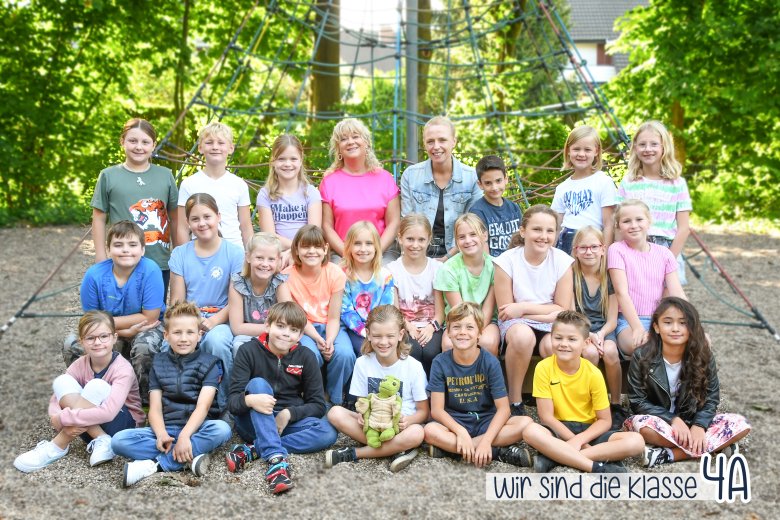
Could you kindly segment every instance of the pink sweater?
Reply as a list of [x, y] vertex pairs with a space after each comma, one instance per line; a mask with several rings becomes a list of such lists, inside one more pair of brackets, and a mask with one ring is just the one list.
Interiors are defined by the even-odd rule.
[[[48, 412], [50, 416], [59, 415], [62, 426], [76, 426], [85, 427], [107, 423], [114, 419], [125, 404], [139, 427], [145, 423], [145, 415], [142, 409], [137, 379], [130, 363], [121, 356], [117, 357], [111, 364], [102, 379], [111, 385], [111, 392], [109, 396], [100, 406], [84, 409], [61, 408], [55, 396], [51, 397]], [[65, 372], [75, 378], [83, 387], [86, 383], [94, 378], [94, 373], [90, 365], [88, 356], [84, 355], [71, 364]]]

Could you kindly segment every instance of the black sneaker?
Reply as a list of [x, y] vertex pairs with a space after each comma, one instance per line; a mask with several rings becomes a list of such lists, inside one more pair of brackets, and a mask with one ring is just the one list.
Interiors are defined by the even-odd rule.
[[559, 465], [558, 463], [539, 452], [534, 459], [534, 465], [533, 463], [534, 472], [539, 473], [550, 473], [553, 469]]
[[226, 464], [229, 472], [234, 473], [244, 469], [245, 465], [258, 458], [253, 445], [247, 444], [237, 444], [232, 447], [231, 451], [226, 454]]
[[354, 447], [345, 447], [335, 450], [327, 450], [325, 454], [325, 467], [330, 468], [337, 464], [344, 462], [357, 462], [357, 459]]
[[269, 467], [266, 474], [266, 479], [272, 494], [278, 494], [287, 491], [293, 487], [293, 483], [290, 476], [289, 465], [287, 459], [281, 456], [276, 456], [269, 460]]
[[527, 449], [517, 446], [499, 447], [498, 454], [498, 461], [521, 467], [525, 467], [527, 468], [532, 466], [530, 454]]
[[612, 462], [594, 462], [593, 473], [627, 473], [628, 471], [622, 463], [618, 461]]
[[662, 447], [644, 447], [643, 465], [648, 468], [651, 468], [655, 466], [669, 462], [669, 455], [667, 449]]
[[419, 451], [415, 448], [398, 453], [393, 456], [389, 465], [390, 471], [394, 473], [398, 472], [402, 470], [410, 464], [413, 459], [417, 456], [418, 452]]
[[619, 404], [611, 404], [610, 406], [612, 422], [611, 430], [620, 430], [623, 428], [623, 424], [628, 417], [629, 413], [626, 409]]
[[514, 403], [510, 404], [510, 410], [511, 416], [527, 416], [524, 403], [520, 402], [521, 403]]
[[740, 453], [740, 451], [738, 443], [734, 443], [730, 445], [729, 445], [722, 449], [719, 453], [720, 453], [724, 454], [727, 458], [731, 458], [732, 456]]

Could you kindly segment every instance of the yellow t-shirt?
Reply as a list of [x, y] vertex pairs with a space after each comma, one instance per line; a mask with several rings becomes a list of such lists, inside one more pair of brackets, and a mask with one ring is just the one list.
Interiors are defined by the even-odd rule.
[[603, 376], [597, 367], [585, 359], [581, 359], [578, 371], [572, 375], [567, 374], [558, 368], [557, 357], [554, 355], [543, 360], [536, 365], [534, 376], [533, 391], [533, 396], [537, 398], [553, 399], [554, 417], [560, 421], [572, 421], [591, 424], [596, 420], [595, 411], [610, 408], [606, 386]]

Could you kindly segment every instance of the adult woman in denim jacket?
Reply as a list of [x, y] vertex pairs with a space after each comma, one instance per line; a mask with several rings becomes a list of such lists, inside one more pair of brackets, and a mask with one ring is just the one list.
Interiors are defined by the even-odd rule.
[[444, 261], [456, 253], [453, 224], [456, 218], [467, 212], [474, 202], [482, 197], [482, 192], [478, 185], [475, 169], [462, 163], [451, 155], [457, 141], [455, 127], [449, 119], [443, 116], [437, 116], [428, 121], [423, 128], [423, 142], [429, 159], [411, 166], [405, 171], [401, 179], [401, 189], [402, 217], [416, 212], [425, 215], [433, 229], [433, 238], [427, 252], [428, 256]]

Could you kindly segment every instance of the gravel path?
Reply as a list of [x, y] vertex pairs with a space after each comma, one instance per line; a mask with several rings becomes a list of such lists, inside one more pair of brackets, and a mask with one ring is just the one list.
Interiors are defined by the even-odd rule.
[[[155, 475], [129, 491], [121, 489], [121, 459], [90, 469], [82, 441], [74, 441], [69, 456], [36, 474], [24, 475], [11, 466], [15, 456], [52, 434], [45, 411], [52, 379], [64, 369], [60, 353], [61, 338], [76, 324], [73, 318], [20, 319], [0, 340], [0, 355], [5, 361], [0, 380], [0, 519], [71, 518], [246, 518], [284, 513], [306, 518], [546, 518], [575, 515], [579, 518], [778, 518], [780, 514], [780, 450], [769, 432], [779, 431], [777, 391], [780, 387], [780, 346], [766, 331], [732, 326], [708, 325], [719, 362], [723, 409], [744, 413], [755, 428], [742, 449], [750, 465], [753, 499], [749, 504], [718, 504], [714, 502], [619, 502], [597, 501], [561, 502], [486, 502], [485, 497], [485, 471], [456, 462], [419, 456], [410, 467], [398, 474], [389, 473], [386, 461], [364, 461], [323, 470], [321, 454], [291, 457], [296, 489], [282, 497], [269, 496], [263, 477], [264, 464], [256, 463], [239, 475], [228, 474], [223, 462], [224, 449], [217, 452], [210, 473], [202, 479], [170, 474]], [[0, 302], [0, 320], [8, 319], [34, 291], [51, 269], [82, 236], [86, 228], [0, 229], [0, 282], [5, 296]], [[777, 274], [780, 238], [754, 235], [735, 235], [712, 229], [703, 236], [725, 268], [772, 323], [780, 326], [780, 278]], [[87, 240], [68, 264], [44, 290], [45, 294], [78, 282], [92, 260], [92, 243]], [[721, 307], [691, 275], [687, 291], [705, 319], [740, 321], [740, 316]], [[79, 312], [76, 289], [34, 304], [30, 312]], [[695, 259], [707, 279], [723, 291], [728, 290], [699, 256]], [[698, 463], [688, 462], [663, 467], [663, 471], [698, 472]], [[516, 472], [517, 468], [494, 462], [490, 472]], [[723, 292], [732, 301], [739, 302], [735, 295]], [[338, 446], [350, 443], [341, 435]], [[631, 471], [643, 471], [634, 464]]]

